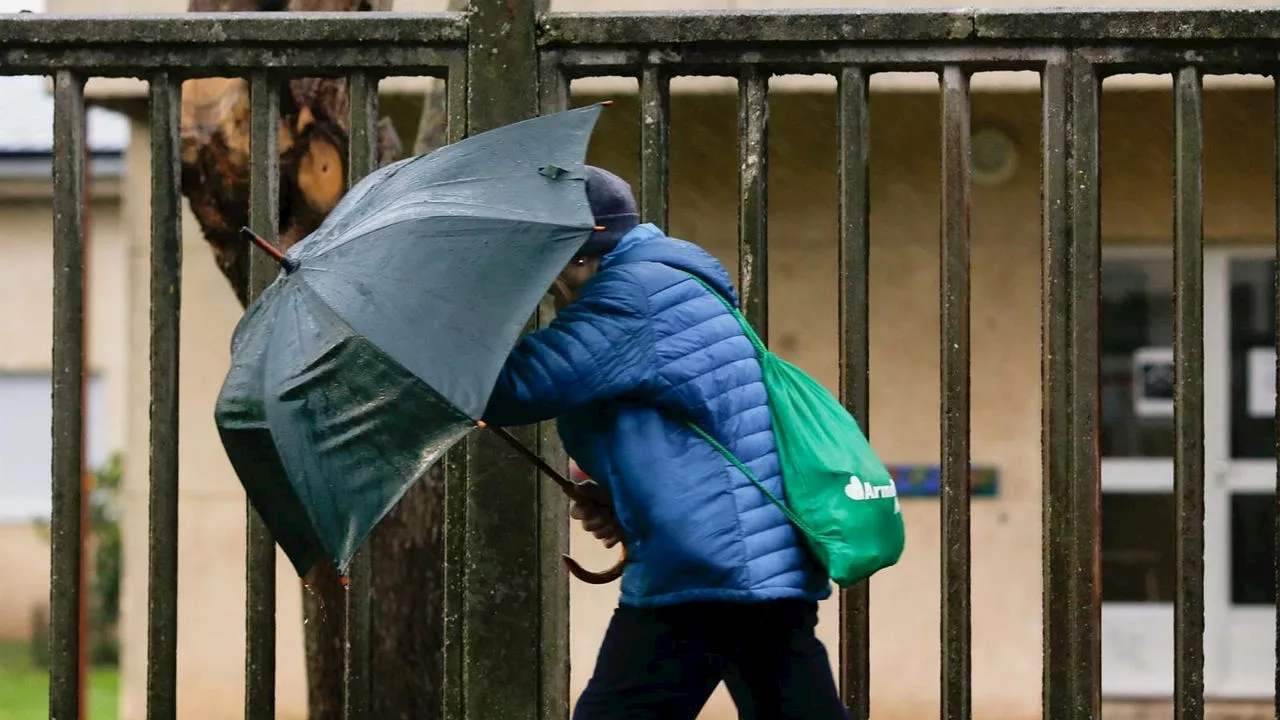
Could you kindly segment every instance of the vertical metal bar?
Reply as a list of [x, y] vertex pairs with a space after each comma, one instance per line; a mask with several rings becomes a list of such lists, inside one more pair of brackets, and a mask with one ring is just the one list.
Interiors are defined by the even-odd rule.
[[[842, 400], [856, 419], [865, 434], [870, 435], [869, 402], [869, 262], [870, 240], [869, 171], [870, 119], [868, 97], [868, 74], [860, 67], [844, 67], [838, 78], [837, 114], [839, 153], [839, 363]], [[853, 720], [868, 720], [870, 716], [869, 611], [869, 580], [841, 591], [840, 664], [842, 698]]]
[[753, 65], [747, 65], [739, 78], [739, 287], [742, 311], [763, 341], [768, 342], [767, 182], [769, 108], [768, 103], [768, 73]]
[[[463, 718], [465, 710], [463, 674], [464, 646], [466, 634], [463, 626], [464, 584], [466, 561], [466, 489], [468, 485], [468, 443], [460, 443], [445, 455], [445, 502], [443, 514], [444, 576], [442, 638], [443, 675], [442, 684], [442, 718]], [[465, 137], [467, 128], [467, 80], [466, 55], [459, 54], [452, 58], [446, 81], [446, 142], [455, 142]]]
[[[81, 720], [85, 717], [88, 678], [89, 630], [89, 572], [90, 560], [80, 562], [78, 617], [79, 630], [78, 677], [78, 701]], [[91, 242], [92, 234], [91, 194], [88, 181], [82, 183], [82, 215], [83, 241], [82, 250], [85, 260], [83, 279], [83, 294], [86, 299], [91, 296], [91, 271], [88, 258], [92, 256]], [[87, 500], [92, 490], [92, 482], [88, 471], [86, 453], [81, 453], [81, 468], [80, 557], [85, 559], [90, 535], [90, 508]], [[84, 356], [83, 365], [87, 370], [90, 366], [88, 350], [92, 342], [87, 310], [84, 314], [84, 328], [82, 352]], [[83, 178], [92, 178], [92, 153], [85, 142]], [[88, 382], [81, 382], [81, 417], [86, 417]], [[84, 419], [81, 423], [82, 447], [87, 447], [87, 435]], [[83, 118], [85, 138], [89, 133], [88, 116], [86, 111]]]
[[[461, 675], [446, 682], [461, 683], [461, 718], [507, 718], [532, 720], [540, 711], [546, 665], [564, 660], [543, 655], [538, 645], [542, 636], [541, 585], [537, 572], [541, 524], [538, 485], [546, 482], [526, 460], [518, 455], [492, 433], [473, 433], [466, 442], [468, 448], [464, 528], [451, 527], [447, 542], [465, 542], [465, 568], [446, 577], [446, 583], [461, 583], [461, 668], [447, 661], [446, 669], [461, 669]], [[469, 135], [535, 116], [539, 113], [540, 77], [536, 17], [542, 0], [472, 0], [468, 17], [467, 107], [466, 118]], [[511, 431], [528, 447], [537, 443], [540, 429], [529, 427]]]
[[941, 394], [942, 447], [941, 464], [942, 562], [942, 717], [948, 720], [968, 719], [971, 715], [970, 518], [970, 386], [969, 288], [970, 132], [969, 80], [964, 70], [956, 66], [947, 66], [942, 75], [942, 163], [941, 300], [942, 309]]
[[[542, 654], [538, 717], [542, 720], [568, 720], [571, 699], [569, 665], [570, 657], [570, 592], [568, 575], [561, 558], [569, 552], [570, 528], [567, 503], [562, 491], [540, 475], [536, 480], [540, 528], [539, 539], [538, 575], [540, 580], [540, 600], [541, 622], [539, 647]], [[539, 84], [541, 112], [548, 115], [569, 108], [570, 84], [554, 56], [543, 55], [539, 64], [541, 77]], [[554, 423], [540, 423], [538, 427], [538, 455], [567, 476], [568, 459]], [[538, 311], [538, 327], [547, 327], [555, 317], [554, 304], [546, 297]]]
[[664, 68], [655, 66], [645, 66], [642, 71], [640, 82], [641, 144], [641, 215], [644, 222], [654, 223], [665, 230], [668, 222], [669, 176], [669, 76]]
[[467, 59], [466, 55], [460, 53], [452, 58], [449, 68], [446, 83], [446, 99], [447, 125], [446, 130], [447, 142], [455, 142], [467, 136], [467, 110], [468, 100]]
[[[352, 559], [347, 593], [344, 656], [344, 719], [353, 720], [371, 717], [372, 676], [370, 671], [372, 622], [371, 615], [372, 582], [371, 543], [367, 542]], [[377, 146], [378, 81], [366, 74], [358, 74], [351, 78], [349, 84], [349, 136], [347, 166], [348, 189], [376, 168]]]
[[1070, 429], [1070, 331], [1071, 325], [1070, 262], [1071, 252], [1070, 237], [1069, 110], [1070, 86], [1069, 63], [1060, 57], [1047, 65], [1042, 76], [1043, 150], [1042, 202], [1043, 224], [1041, 284], [1042, 342], [1041, 368], [1042, 372], [1042, 703], [1044, 719], [1055, 718], [1055, 708], [1068, 708], [1067, 676], [1060, 664], [1068, 658], [1070, 646], [1069, 627], [1071, 621], [1069, 555], [1070, 531], [1070, 468], [1072, 463]]
[[[269, 720], [275, 716], [276, 584], [276, 549], [274, 540], [255, 508], [246, 502], [246, 645], [245, 668], [245, 717], [249, 720]], [[257, 235], [276, 245], [279, 225], [279, 88], [274, 78], [263, 72], [255, 72], [250, 81], [250, 224]], [[250, 250], [248, 296], [250, 302], [257, 298], [278, 272], [275, 262], [264, 253]]]
[[[1275, 76], [1273, 88], [1274, 177], [1276, 230], [1274, 264], [1275, 339], [1276, 355], [1276, 388], [1280, 390], [1280, 76]], [[1277, 452], [1277, 467], [1276, 474], [1274, 543], [1277, 561], [1275, 565], [1275, 638], [1274, 692], [1273, 699], [1276, 719], [1280, 719], [1280, 452]], [[1280, 448], [1280, 421], [1274, 424], [1276, 448]]]
[[539, 84], [539, 101], [541, 114], [549, 114], [562, 111], [569, 107], [570, 97], [570, 83], [559, 64], [560, 57], [553, 54], [546, 54], [539, 64], [540, 77]]
[[166, 72], [150, 78], [151, 169], [152, 173], [150, 286], [151, 322], [150, 363], [150, 504], [147, 717], [155, 720], [176, 718], [176, 698], [179, 436], [179, 354], [181, 282], [181, 220], [179, 124], [181, 101], [181, 82]]
[[1204, 469], [1205, 458], [1204, 413], [1203, 220], [1202, 165], [1203, 134], [1202, 77], [1197, 67], [1184, 67], [1177, 74], [1175, 88], [1174, 293], [1175, 429], [1174, 487], [1178, 521], [1176, 548], [1178, 571], [1175, 608], [1175, 717], [1179, 720], [1204, 718]]
[[468, 481], [468, 443], [464, 442], [450, 449], [445, 456], [445, 504], [443, 514], [444, 573], [447, 580], [443, 591], [442, 674], [442, 717], [451, 720], [458, 720], [465, 717], [464, 687], [464, 649], [466, 633], [463, 623], [465, 617], [463, 585], [467, 558], [465, 541], [466, 517], [466, 489]]
[[54, 283], [52, 367], [52, 486], [50, 605], [50, 669], [49, 704], [51, 718], [76, 718], [81, 716], [81, 637], [82, 507], [84, 349], [85, 261], [83, 205], [85, 174], [84, 78], [68, 71], [58, 71], [54, 81], [53, 229], [54, 233], [53, 260]]
[[1100, 468], [1097, 448], [1099, 239], [1098, 130], [1098, 81], [1092, 64], [1073, 53], [1065, 53], [1049, 62], [1043, 76], [1044, 133], [1042, 350], [1043, 568], [1043, 711], [1046, 718], [1096, 718], [1100, 710], [1100, 622], [1098, 525]]
[[1099, 563], [1100, 469], [1098, 438], [1099, 391], [1098, 302], [1100, 287], [1100, 265], [1098, 103], [1098, 80], [1091, 62], [1073, 54], [1071, 65], [1069, 160], [1070, 224], [1070, 302], [1072, 307], [1070, 331], [1070, 399], [1069, 450], [1072, 454], [1070, 504], [1065, 510], [1071, 534], [1069, 554], [1070, 599], [1068, 704], [1077, 718], [1097, 718], [1101, 712], [1100, 603]]

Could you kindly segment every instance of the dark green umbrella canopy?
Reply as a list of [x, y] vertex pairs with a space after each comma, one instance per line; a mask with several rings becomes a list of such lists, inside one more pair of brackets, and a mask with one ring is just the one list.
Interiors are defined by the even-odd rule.
[[232, 364], [217, 401], [215, 416], [223, 444], [249, 498], [301, 576], [327, 555], [343, 575], [359, 544], [406, 491], [443, 453], [477, 426], [504, 361], [552, 280], [590, 236], [594, 224], [585, 193], [585, 155], [601, 104], [508, 125], [382, 168], [354, 186], [318, 229], [286, 253], [281, 274], [248, 309], [232, 336]]

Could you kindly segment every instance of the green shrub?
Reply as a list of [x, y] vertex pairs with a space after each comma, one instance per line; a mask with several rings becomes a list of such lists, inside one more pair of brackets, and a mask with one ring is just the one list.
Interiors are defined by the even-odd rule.
[[[122, 558], [117, 499], [121, 480], [122, 462], [118, 455], [112, 457], [106, 465], [92, 474], [88, 502], [89, 520], [86, 561], [90, 580], [88, 602], [88, 661], [95, 666], [117, 665], [119, 661], [119, 602]], [[33, 665], [43, 668], [49, 665], [50, 618], [48, 608], [42, 605], [32, 610], [32, 634], [30, 642], [30, 657]], [[48, 522], [37, 524], [37, 532], [43, 531], [47, 538]]]
[[89, 500], [89, 523], [93, 555], [92, 559], [89, 616], [90, 631], [89, 650], [90, 661], [96, 665], [117, 665], [119, 657], [118, 626], [122, 555], [117, 501], [122, 475], [122, 462], [118, 454], [94, 474], [94, 483]]
[[50, 664], [50, 623], [48, 609], [43, 605], [39, 605], [31, 610], [31, 634], [29, 642], [29, 656], [31, 665], [38, 668], [48, 668]]

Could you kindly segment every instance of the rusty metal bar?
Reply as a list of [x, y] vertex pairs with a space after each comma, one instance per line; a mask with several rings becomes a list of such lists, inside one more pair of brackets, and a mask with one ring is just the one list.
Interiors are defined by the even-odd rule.
[[942, 659], [942, 717], [948, 720], [962, 720], [971, 717], [970, 496], [970, 285], [969, 268], [970, 236], [970, 117], [969, 78], [963, 69], [950, 65], [942, 72], [942, 165], [941, 299], [942, 319], [941, 384], [942, 449], [941, 454], [942, 584], [943, 595], [941, 625]]
[[1071, 142], [1071, 78], [1069, 61], [1059, 60], [1049, 64], [1042, 75], [1042, 140], [1043, 162], [1042, 211], [1042, 382], [1042, 706], [1045, 720], [1053, 717], [1053, 708], [1068, 706], [1067, 674], [1058, 665], [1068, 655], [1070, 616], [1070, 567], [1068, 549], [1070, 534], [1070, 494], [1071, 440], [1069, 435], [1070, 415], [1070, 339], [1071, 317], [1070, 270], [1071, 248], [1069, 147]]
[[640, 84], [640, 106], [641, 212], [642, 220], [666, 228], [668, 223], [670, 118], [669, 103], [670, 97], [669, 76], [664, 69], [656, 66], [647, 66], [641, 71]]
[[[246, 504], [246, 605], [245, 720], [270, 720], [275, 717], [276, 586], [276, 547], [273, 537], [252, 504]], [[279, 88], [277, 80], [265, 72], [257, 72], [250, 78], [250, 225], [259, 236], [273, 245], [278, 242], [279, 212]], [[252, 303], [278, 273], [278, 266], [268, 254], [251, 249], [247, 296]]]
[[1175, 662], [1174, 716], [1179, 720], [1201, 720], [1204, 716], [1204, 481], [1205, 477], [1204, 376], [1203, 184], [1203, 99], [1201, 74], [1197, 67], [1185, 67], [1176, 75], [1174, 96], [1175, 164], [1174, 318], [1175, 412], [1174, 488], [1178, 528], [1176, 546], [1178, 573], [1175, 604]]
[[1099, 366], [1098, 301], [1100, 290], [1100, 224], [1098, 108], [1099, 83], [1094, 65], [1074, 54], [1070, 66], [1069, 142], [1070, 264], [1070, 357], [1067, 367], [1071, 385], [1068, 433], [1071, 456], [1069, 503], [1065, 509], [1069, 531], [1068, 572], [1070, 622], [1066, 633], [1068, 686], [1067, 705], [1054, 710], [1081, 720], [1099, 718], [1101, 677], [1100, 636], [1101, 615], [1099, 569], [1100, 461], [1098, 439]]
[[181, 297], [181, 215], [179, 130], [182, 86], [175, 77], [162, 73], [150, 77], [151, 180], [150, 341], [150, 443], [147, 719], [166, 720], [176, 717], [177, 595], [178, 583], [179, 378], [180, 303]]
[[[837, 112], [839, 156], [839, 283], [838, 288], [840, 389], [842, 401], [854, 416], [864, 433], [870, 435], [869, 402], [869, 337], [870, 217], [869, 156], [870, 146], [869, 73], [859, 67], [846, 67], [838, 75]], [[870, 665], [869, 580], [840, 592], [840, 685], [843, 701], [854, 720], [867, 720], [870, 716]]]
[[768, 101], [769, 75], [757, 67], [749, 65], [743, 68], [739, 77], [738, 129], [739, 181], [739, 290], [742, 311], [763, 342], [768, 343], [767, 180], [769, 106]]
[[51, 560], [50, 571], [50, 674], [49, 697], [50, 717], [75, 718], [82, 717], [81, 614], [82, 532], [82, 477], [84, 449], [83, 419], [85, 368], [85, 226], [84, 217], [86, 137], [83, 77], [63, 70], [54, 78], [53, 221], [53, 271], [54, 283], [52, 369]]
[[[346, 589], [346, 604], [344, 658], [344, 720], [361, 720], [372, 716], [373, 679], [370, 669], [372, 657], [372, 624], [371, 607], [373, 578], [371, 557], [372, 545], [368, 541], [353, 558], [349, 572], [350, 581]], [[378, 79], [366, 74], [357, 74], [349, 80], [349, 137], [347, 163], [347, 184], [352, 187], [377, 167], [377, 147]]]

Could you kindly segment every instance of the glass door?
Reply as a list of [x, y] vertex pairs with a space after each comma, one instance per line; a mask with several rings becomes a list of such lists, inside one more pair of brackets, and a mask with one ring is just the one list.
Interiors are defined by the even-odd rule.
[[1236, 250], [1206, 252], [1206, 597], [1206, 694], [1222, 698], [1255, 699], [1273, 696], [1275, 660], [1275, 398], [1275, 327], [1276, 319], [1274, 250]]
[[1174, 540], [1176, 531], [1172, 487], [1173, 424], [1172, 381], [1172, 265], [1169, 251], [1104, 252], [1101, 275], [1100, 324], [1100, 405], [1102, 472], [1101, 519], [1102, 607], [1102, 688], [1105, 695], [1129, 697], [1168, 697], [1173, 691], [1173, 607], [1175, 580]]
[[[1100, 309], [1102, 501], [1102, 623], [1103, 693], [1114, 697], [1168, 697], [1172, 694], [1176, 524], [1172, 491], [1173, 417], [1172, 386], [1172, 257], [1163, 249], [1104, 253]], [[1273, 695], [1275, 662], [1275, 351], [1276, 298], [1273, 250], [1214, 248], [1205, 252], [1205, 621], [1205, 694], [1220, 699], [1263, 699]]]

